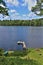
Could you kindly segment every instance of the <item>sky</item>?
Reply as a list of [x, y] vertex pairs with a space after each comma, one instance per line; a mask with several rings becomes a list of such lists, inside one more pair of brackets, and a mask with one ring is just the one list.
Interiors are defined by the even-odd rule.
[[[6, 5], [9, 10], [8, 9], [9, 16], [4, 16], [4, 19], [3, 16], [4, 15], [0, 14], [0, 20], [4, 20], [2, 19], [7, 20], [11, 20], [9, 19], [14, 20], [19, 20], [17, 19], [22, 20], [30, 20], [34, 19], [38, 18], [36, 19], [43, 18], [43, 16], [38, 16], [33, 12], [31, 11], [32, 7], [34, 7], [37, 3], [37, 1], [35, 0], [4, 0], [6, 4]], [[0, 6], [4, 7], [5, 8], [5, 6], [3, 6], [1, 3]]]

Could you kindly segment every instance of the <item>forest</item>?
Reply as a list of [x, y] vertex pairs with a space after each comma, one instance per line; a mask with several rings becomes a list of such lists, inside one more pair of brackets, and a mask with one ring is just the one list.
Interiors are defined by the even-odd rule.
[[37, 19], [33, 20], [35, 19], [31, 20], [5, 20], [1, 21], [0, 19], [0, 26], [43, 26], [43, 18], [41, 19]]

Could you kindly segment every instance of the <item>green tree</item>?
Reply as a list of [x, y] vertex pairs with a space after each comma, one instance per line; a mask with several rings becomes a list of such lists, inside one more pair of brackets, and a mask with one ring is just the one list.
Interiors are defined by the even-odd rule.
[[43, 15], [43, 3], [42, 5], [43, 1], [43, 0], [37, 0], [37, 5], [34, 7], [32, 7], [32, 11], [36, 14], [39, 15]]
[[0, 13], [3, 14], [3, 18], [5, 14], [6, 15], [8, 16], [8, 9], [5, 2], [2, 0], [0, 0], [0, 4], [1, 4], [5, 7], [0, 6]]

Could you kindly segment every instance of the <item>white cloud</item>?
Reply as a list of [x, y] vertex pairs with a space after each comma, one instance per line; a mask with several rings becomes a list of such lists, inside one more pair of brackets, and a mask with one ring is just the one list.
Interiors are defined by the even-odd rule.
[[14, 20], [21, 19], [21, 17], [22, 16], [13, 14], [10, 16], [11, 20]]
[[35, 16], [37, 15], [33, 12], [31, 12], [26, 16], [31, 17]]
[[12, 13], [17, 11], [15, 10], [9, 10], [9, 12], [13, 12]]
[[18, 17], [19, 13], [17, 11], [14, 15], [16, 16], [17, 15]]
[[27, 14], [23, 14], [24, 18], [26, 15]]
[[[12, 12], [8, 15], [10, 15], [10, 18], [11, 20], [18, 19], [20, 15], [15, 9], [15, 11], [14, 13], [11, 9]], [[10, 12], [10, 11], [9, 10], [9, 12]]]
[[[20, 5], [24, 6], [28, 5], [28, 9], [31, 10], [31, 8], [35, 6], [37, 2], [36, 0], [24, 0], [22, 1], [25, 2]], [[6, 0], [7, 2], [12, 4], [16, 6], [18, 6], [20, 4], [19, 0]]]
[[10, 15], [10, 16], [15, 15], [15, 16], [20, 14], [14, 9], [13, 11], [12, 9], [8, 11]]
[[4, 19], [5, 20], [10, 20], [10, 17], [9, 16], [5, 16]]
[[20, 5], [19, 4], [18, 0], [6, 0], [7, 2], [12, 4], [16, 6]]
[[40, 11], [36, 11], [37, 14], [40, 14]]
[[36, 15], [36, 14], [33, 13], [35, 12], [30, 12], [30, 14], [23, 14], [22, 16], [18, 15], [13, 15], [15, 14], [11, 15], [11, 19], [13, 16], [13, 20], [14, 19], [18, 20], [16, 19], [23, 20], [30, 20], [35, 19]]
[[35, 0], [24, 0], [24, 4], [23, 2], [22, 6], [28, 5], [28, 9], [31, 10], [31, 8], [35, 6], [37, 3], [37, 1]]

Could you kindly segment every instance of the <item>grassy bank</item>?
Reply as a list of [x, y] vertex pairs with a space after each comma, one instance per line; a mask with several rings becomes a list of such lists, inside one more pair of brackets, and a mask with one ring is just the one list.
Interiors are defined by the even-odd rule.
[[6, 56], [7, 55], [3, 55], [3, 52], [5, 51], [0, 51], [2, 54], [2, 56], [0, 56], [0, 65], [43, 65], [43, 49], [31, 49], [33, 48], [29, 49], [25, 51], [8, 51], [8, 55]]
[[14, 21], [10, 20], [6, 20], [0, 21], [0, 26], [43, 26], [43, 19], [37, 19], [35, 20], [12, 20]]

